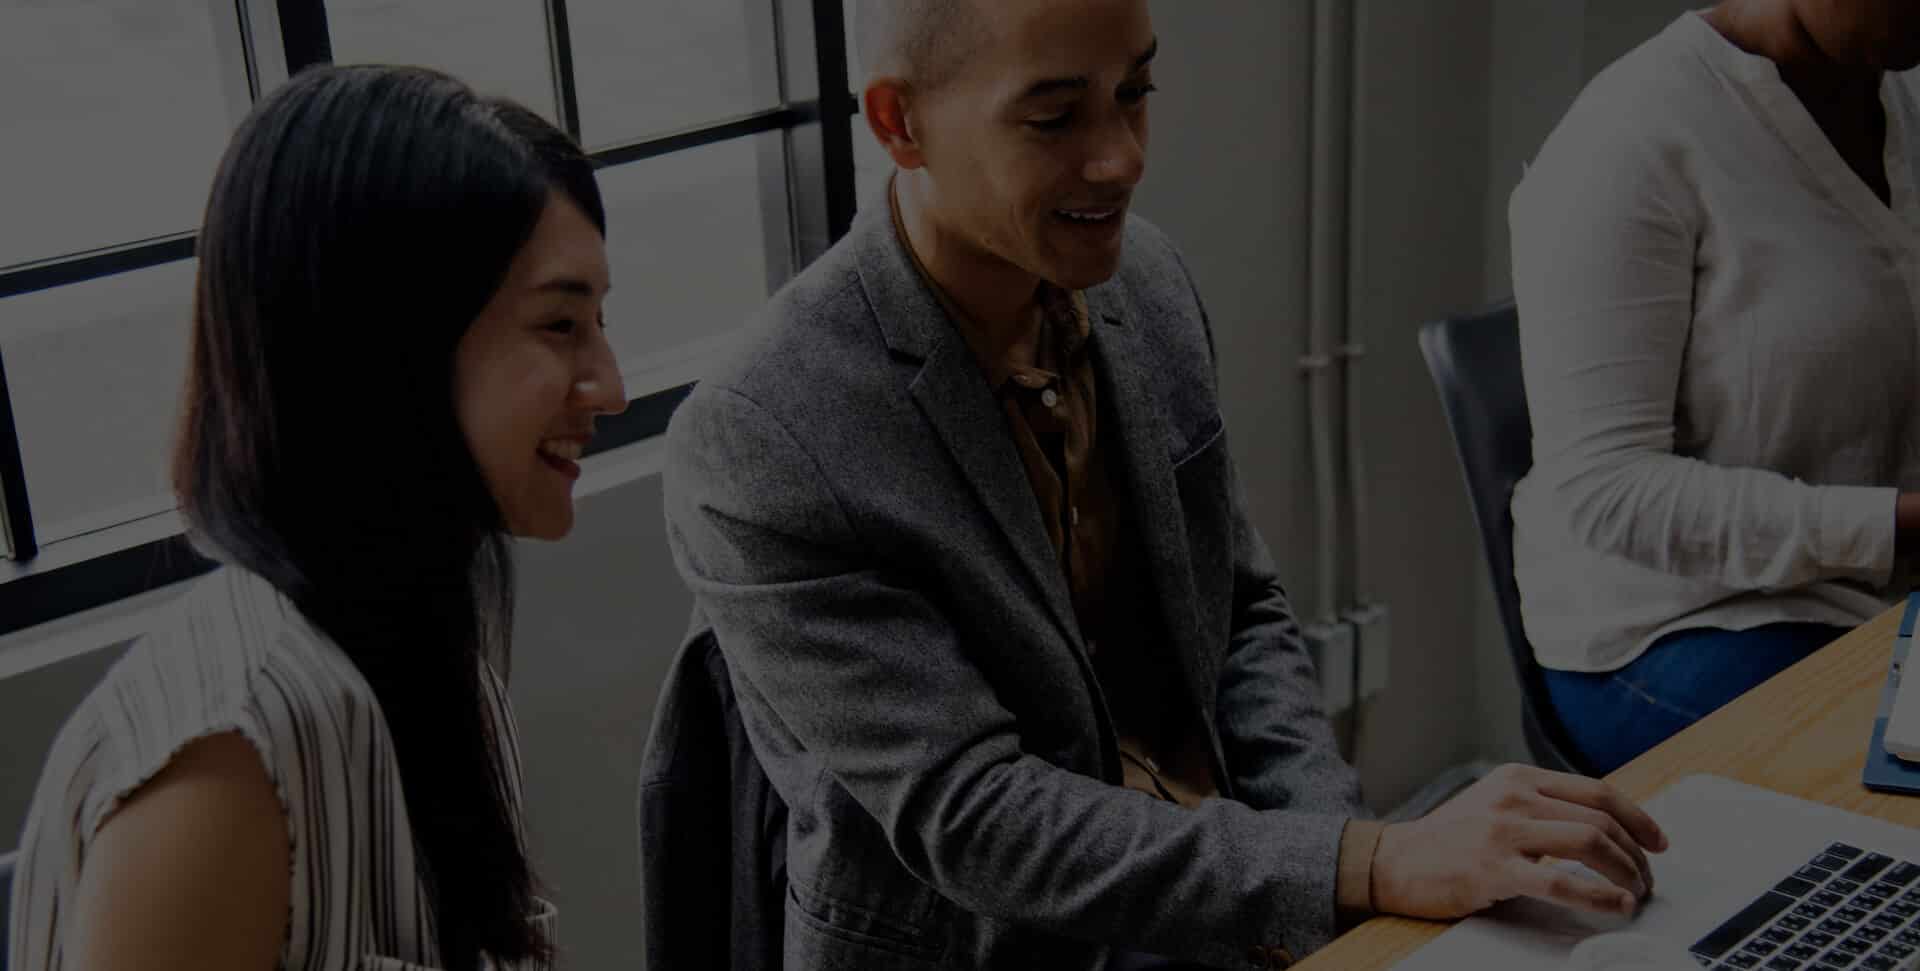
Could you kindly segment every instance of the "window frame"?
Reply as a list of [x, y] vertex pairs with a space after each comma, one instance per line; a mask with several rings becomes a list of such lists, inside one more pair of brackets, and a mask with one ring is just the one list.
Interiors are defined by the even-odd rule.
[[[777, 150], [762, 149], [761, 196], [767, 211], [768, 290], [775, 289], [847, 233], [857, 204], [851, 126], [858, 106], [850, 88], [843, 0], [735, 0], [767, 11], [770, 36], [755, 36], [778, 80], [778, 105], [592, 151], [597, 171], [720, 143], [778, 133]], [[0, 637], [33, 628], [204, 574], [215, 567], [188, 544], [180, 514], [172, 510], [47, 545], [38, 542], [12, 399], [7, 387], [4, 350], [0, 350], [0, 584]], [[222, 27], [219, 50], [232, 98], [249, 106], [301, 68], [333, 61], [325, 0], [207, 0]], [[196, 233], [185, 232], [0, 268], [0, 299], [194, 258]], [[731, 342], [724, 340], [660, 369], [672, 386], [642, 388], [622, 415], [602, 420], [588, 458], [648, 444], [663, 432], [674, 410], [690, 393], [700, 371]], [[581, 134], [567, 0], [542, 0], [547, 26], [546, 42], [561, 126], [577, 139]], [[791, 98], [795, 76], [804, 70], [817, 85], [816, 98]]]

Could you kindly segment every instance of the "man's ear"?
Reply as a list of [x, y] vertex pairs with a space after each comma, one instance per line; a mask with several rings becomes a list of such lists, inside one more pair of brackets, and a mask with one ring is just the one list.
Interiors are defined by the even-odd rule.
[[870, 82], [863, 92], [862, 113], [877, 141], [901, 170], [920, 169], [926, 164], [922, 148], [918, 141], [911, 109], [912, 89], [904, 79], [893, 77], [880, 77]]

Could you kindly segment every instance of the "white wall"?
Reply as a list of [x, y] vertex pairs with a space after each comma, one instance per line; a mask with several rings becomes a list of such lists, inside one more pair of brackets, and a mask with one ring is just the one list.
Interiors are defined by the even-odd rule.
[[1486, 0], [1366, 0], [1357, 10], [1353, 328], [1368, 352], [1352, 373], [1362, 389], [1352, 421], [1366, 457], [1363, 494], [1371, 519], [1362, 551], [1363, 587], [1393, 610], [1394, 641], [1389, 688], [1368, 707], [1359, 758], [1377, 805], [1396, 803], [1443, 768], [1478, 757], [1475, 711], [1480, 634], [1474, 597], [1483, 575], [1477, 541], [1446, 426], [1416, 343], [1419, 324], [1485, 303], [1483, 223], [1489, 8]]
[[639, 968], [636, 796], [640, 752], [651, 720], [657, 692], [687, 622], [691, 601], [674, 570], [665, 541], [658, 476], [651, 476], [579, 502], [575, 533], [561, 544], [522, 543], [512, 694], [521, 731], [531, 848], [559, 908], [560, 939], [567, 968]]

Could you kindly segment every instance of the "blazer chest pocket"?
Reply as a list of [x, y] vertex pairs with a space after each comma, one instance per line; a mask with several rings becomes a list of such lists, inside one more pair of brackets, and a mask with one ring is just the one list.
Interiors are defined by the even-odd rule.
[[1223, 638], [1233, 596], [1234, 510], [1238, 501], [1232, 490], [1233, 473], [1222, 421], [1216, 413], [1188, 442], [1174, 461], [1174, 476], [1198, 601], [1197, 606], [1208, 635], [1218, 641]]
[[1182, 438], [1172, 449], [1171, 463], [1177, 474], [1193, 461], [1219, 446], [1224, 438], [1224, 425], [1222, 417], [1216, 412], [1197, 424], [1193, 433]]

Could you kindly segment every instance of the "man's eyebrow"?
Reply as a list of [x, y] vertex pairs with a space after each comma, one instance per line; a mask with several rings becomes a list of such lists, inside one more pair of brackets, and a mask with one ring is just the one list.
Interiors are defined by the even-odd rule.
[[[1036, 82], [1027, 88], [1018, 101], [1029, 101], [1065, 91], [1083, 91], [1091, 86], [1091, 80], [1084, 76], [1046, 79]], [[1129, 73], [1140, 71], [1150, 64], [1157, 56], [1159, 41], [1156, 37], [1146, 51], [1134, 59]]]
[[1084, 77], [1043, 79], [1028, 87], [1020, 97], [1019, 101], [1030, 101], [1065, 91], [1083, 91], [1090, 87], [1090, 80]]

